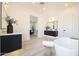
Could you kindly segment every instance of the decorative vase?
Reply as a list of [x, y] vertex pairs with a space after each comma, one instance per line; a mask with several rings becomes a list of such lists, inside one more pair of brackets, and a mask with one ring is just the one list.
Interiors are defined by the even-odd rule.
[[53, 29], [55, 29], [55, 26], [53, 24]]
[[50, 28], [49, 26], [46, 26], [46, 27], [47, 32]]
[[7, 27], [7, 33], [13, 33], [13, 26], [10, 22]]

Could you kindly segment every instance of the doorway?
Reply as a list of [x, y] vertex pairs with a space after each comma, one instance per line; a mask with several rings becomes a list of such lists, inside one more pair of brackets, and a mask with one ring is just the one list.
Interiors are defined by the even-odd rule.
[[30, 38], [32, 38], [32, 39], [37, 37], [38, 33], [37, 26], [38, 21], [38, 17], [34, 16], [31, 15], [30, 18]]

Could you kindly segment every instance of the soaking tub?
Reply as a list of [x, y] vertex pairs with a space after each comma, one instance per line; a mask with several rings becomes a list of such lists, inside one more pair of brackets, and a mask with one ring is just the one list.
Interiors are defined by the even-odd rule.
[[55, 46], [56, 56], [78, 56], [79, 53], [78, 48], [79, 50], [78, 43], [79, 40], [72, 39], [63, 37], [63, 38], [56, 39], [54, 42]]

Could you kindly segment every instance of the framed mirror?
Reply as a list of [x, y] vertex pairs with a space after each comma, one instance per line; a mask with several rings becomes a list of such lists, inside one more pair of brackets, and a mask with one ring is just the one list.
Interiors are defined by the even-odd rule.
[[46, 25], [46, 30], [55, 31], [58, 29], [58, 22], [54, 17], [50, 17]]

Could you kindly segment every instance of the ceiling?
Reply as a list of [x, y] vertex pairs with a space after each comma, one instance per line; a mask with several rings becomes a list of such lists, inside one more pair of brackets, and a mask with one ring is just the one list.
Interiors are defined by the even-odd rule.
[[53, 7], [54, 10], [58, 9], [62, 9], [66, 8], [65, 3], [69, 5], [67, 6], [70, 7], [78, 4], [78, 2], [44, 2], [44, 4], [40, 4], [40, 2], [9, 2], [10, 5], [23, 5], [27, 7], [28, 5], [29, 8], [38, 9], [38, 10], [43, 7], [45, 7], [47, 9], [52, 9]]
[[[48, 14], [52, 12], [54, 13], [58, 13], [62, 11], [67, 8], [74, 6], [79, 4], [78, 2], [44, 2], [44, 4], [40, 4], [40, 2], [14, 2], [10, 3], [12, 2], [8, 3], [11, 5], [15, 5], [19, 6], [20, 5], [25, 6], [25, 7], [30, 9], [31, 10], [36, 12], [43, 13], [44, 12]], [[66, 5], [65, 6], [65, 4], [66, 4]]]

